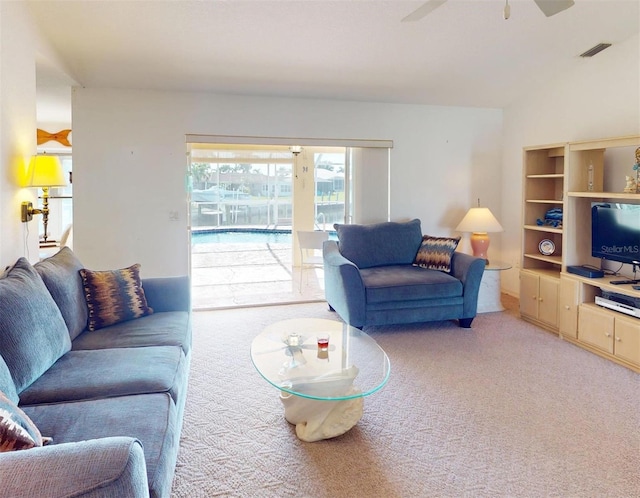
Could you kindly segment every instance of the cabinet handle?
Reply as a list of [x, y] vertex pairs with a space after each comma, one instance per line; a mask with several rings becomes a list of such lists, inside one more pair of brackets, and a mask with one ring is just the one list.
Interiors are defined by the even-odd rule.
[[539, 299], [539, 302], [543, 302], [543, 298], [541, 296]]
[[535, 296], [532, 296], [532, 299], [537, 300], [537, 296], [533, 295]]
[[605, 334], [606, 337], [611, 337], [611, 333], [607, 332]]
[[621, 338], [620, 337], [616, 337], [616, 341], [619, 342], [621, 342]]
[[570, 310], [570, 306], [566, 305], [565, 304], [565, 309], [568, 310]]

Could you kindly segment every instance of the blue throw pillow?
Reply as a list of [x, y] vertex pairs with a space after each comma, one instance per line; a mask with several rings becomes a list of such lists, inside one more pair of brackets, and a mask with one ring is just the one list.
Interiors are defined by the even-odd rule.
[[61, 313], [38, 273], [25, 258], [21, 258], [0, 277], [0, 352], [11, 374], [18, 394], [38, 378], [65, 353], [71, 349], [71, 343], [68, 331]]

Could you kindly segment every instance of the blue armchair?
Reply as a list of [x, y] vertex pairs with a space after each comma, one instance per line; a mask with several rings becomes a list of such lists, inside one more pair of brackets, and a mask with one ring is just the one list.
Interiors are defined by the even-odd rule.
[[483, 259], [457, 252], [448, 255], [444, 270], [430, 269], [414, 264], [417, 254], [423, 243], [420, 220], [416, 219], [406, 223], [388, 222], [369, 225], [334, 225], [338, 233], [338, 242], [330, 240], [324, 243], [323, 252], [326, 298], [329, 305], [346, 323], [358, 328], [367, 326], [457, 319], [461, 327], [469, 328], [476, 314], [478, 294], [485, 264]]

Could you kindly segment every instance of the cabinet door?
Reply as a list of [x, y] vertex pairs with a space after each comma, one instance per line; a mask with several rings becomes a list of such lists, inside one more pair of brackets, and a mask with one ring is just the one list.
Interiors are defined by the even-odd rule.
[[640, 366], [640, 323], [637, 319], [624, 317], [615, 317], [615, 334], [614, 355]]
[[538, 318], [542, 321], [555, 327], [558, 322], [558, 291], [559, 283], [558, 279], [548, 277], [544, 276], [540, 276], [539, 281], [539, 289]]
[[579, 282], [569, 278], [561, 277], [559, 287], [558, 311], [559, 329], [562, 336], [569, 337], [576, 339], [577, 337], [578, 314], [579, 294]]
[[612, 354], [613, 354], [613, 345], [614, 317], [609, 312], [585, 305], [580, 305], [578, 316], [578, 339], [583, 342]]
[[538, 318], [538, 284], [539, 280], [538, 276], [528, 272], [520, 272], [520, 310], [521, 314], [534, 318]]

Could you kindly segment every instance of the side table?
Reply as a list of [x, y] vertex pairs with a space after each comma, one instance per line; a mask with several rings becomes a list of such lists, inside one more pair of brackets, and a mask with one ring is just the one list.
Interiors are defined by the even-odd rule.
[[505, 309], [502, 305], [501, 298], [500, 271], [507, 270], [513, 267], [511, 264], [498, 261], [491, 261], [485, 268], [483, 276], [481, 281], [478, 298], [477, 313], [483, 313], [501, 311]]

